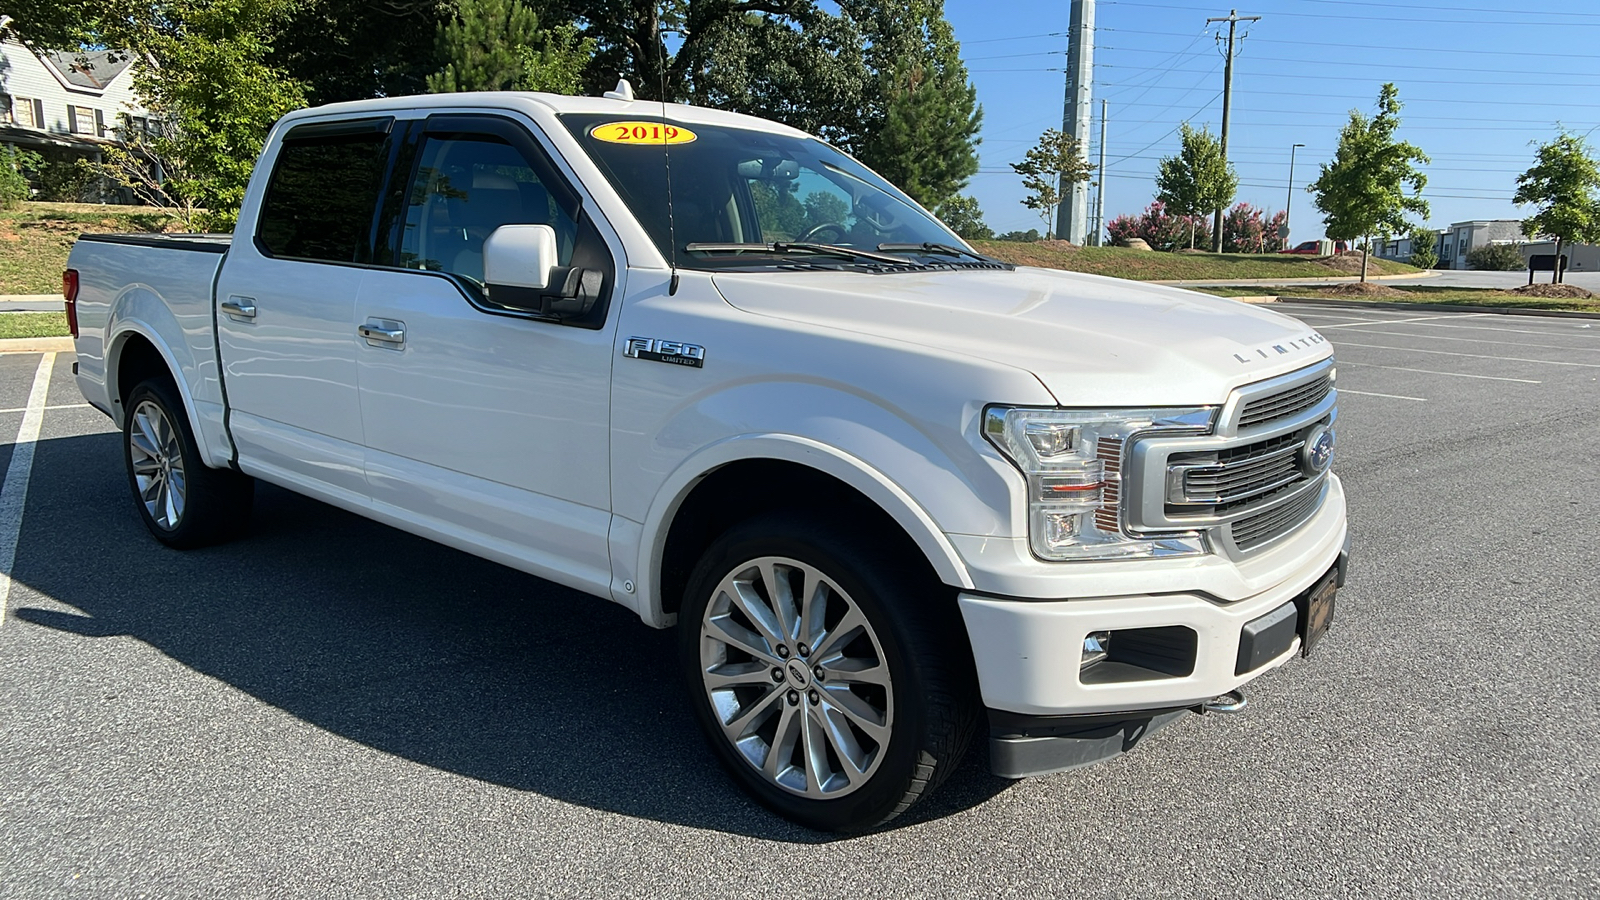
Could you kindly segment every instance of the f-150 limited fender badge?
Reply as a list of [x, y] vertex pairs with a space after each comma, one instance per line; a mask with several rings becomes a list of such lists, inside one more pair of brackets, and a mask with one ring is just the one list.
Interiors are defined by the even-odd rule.
[[634, 336], [628, 339], [625, 346], [625, 353], [627, 357], [698, 368], [703, 367], [705, 358], [705, 348], [695, 344]]

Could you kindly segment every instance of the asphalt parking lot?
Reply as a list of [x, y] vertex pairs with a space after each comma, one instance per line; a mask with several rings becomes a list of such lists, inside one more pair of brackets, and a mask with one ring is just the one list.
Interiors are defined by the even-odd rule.
[[[259, 489], [253, 535], [237, 543], [187, 554], [164, 550], [146, 535], [127, 498], [116, 434], [76, 393], [66, 352], [56, 356], [33, 456], [0, 641], [0, 897], [1060, 896], [1105, 897], [1297, 896], [1593, 897], [1600, 893], [1600, 551], [1600, 320], [1282, 305], [1337, 346], [1341, 400], [1337, 466], [1351, 498], [1356, 557], [1333, 627], [1312, 659], [1290, 663], [1253, 684], [1244, 714], [1184, 720], [1121, 759], [1087, 770], [1010, 784], [986, 775], [980, 751], [913, 817], [882, 833], [839, 840], [788, 826], [745, 799], [713, 764], [676, 690], [670, 635], [645, 629], [624, 610], [266, 486]], [[0, 472], [9, 467], [41, 356], [0, 354]], [[0, 503], [0, 568], [15, 516]]]

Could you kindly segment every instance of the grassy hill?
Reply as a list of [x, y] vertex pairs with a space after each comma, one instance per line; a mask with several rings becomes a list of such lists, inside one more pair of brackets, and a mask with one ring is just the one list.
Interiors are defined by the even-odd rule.
[[[1076, 247], [1063, 242], [1045, 241], [1030, 243], [990, 241], [978, 241], [973, 244], [981, 252], [1014, 264], [1058, 269], [1139, 280], [1213, 280], [1346, 277], [1359, 274], [1359, 257], [1323, 258], [1284, 254], [1225, 254], [1145, 251], [1116, 247]], [[1414, 273], [1420, 271], [1407, 265], [1372, 258], [1369, 264], [1369, 275]]]
[[77, 235], [84, 232], [105, 233], [158, 232], [166, 229], [170, 220], [159, 212], [143, 207], [86, 204], [27, 202], [17, 209], [0, 210], [0, 294], [33, 294], [58, 293], [69, 250]]

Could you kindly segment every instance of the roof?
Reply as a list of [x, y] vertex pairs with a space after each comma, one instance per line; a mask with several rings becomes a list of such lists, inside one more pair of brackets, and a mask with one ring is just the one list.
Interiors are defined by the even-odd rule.
[[95, 90], [102, 90], [131, 64], [131, 54], [127, 51], [102, 50], [96, 51], [58, 51], [41, 51], [40, 57], [55, 68], [70, 85]]

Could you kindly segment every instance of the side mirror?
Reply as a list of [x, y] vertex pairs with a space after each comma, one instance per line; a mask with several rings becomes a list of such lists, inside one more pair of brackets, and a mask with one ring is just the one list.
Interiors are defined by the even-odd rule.
[[[485, 282], [493, 289], [512, 289], [507, 292], [514, 295], [519, 291], [541, 292], [549, 286], [551, 271], [558, 263], [557, 239], [554, 229], [548, 225], [524, 224], [499, 225], [485, 240], [482, 247]], [[495, 297], [496, 302], [506, 302], [506, 298]]]

